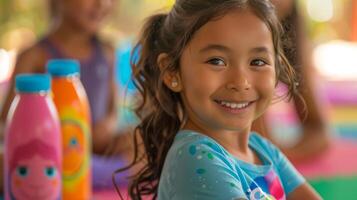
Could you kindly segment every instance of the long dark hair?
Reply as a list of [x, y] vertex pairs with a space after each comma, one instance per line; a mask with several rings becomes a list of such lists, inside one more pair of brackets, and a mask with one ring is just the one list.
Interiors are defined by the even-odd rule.
[[293, 1], [293, 4], [291, 10], [288, 15], [284, 17], [281, 21], [282, 26], [283, 28], [284, 34], [282, 34], [283, 48], [284, 53], [287, 58], [292, 66], [297, 70], [299, 70], [298, 68], [300, 67], [301, 63], [301, 52], [298, 51], [301, 49], [299, 40], [301, 36], [301, 26], [300, 17], [298, 11], [298, 7], [296, 1]]
[[[116, 171], [118, 172], [131, 167], [144, 159], [145, 165], [136, 175], [132, 177], [132, 181], [129, 187], [129, 194], [133, 200], [140, 199], [144, 195], [151, 195], [156, 199], [159, 181], [166, 156], [177, 132], [178, 132], [184, 120], [183, 106], [179, 94], [173, 92], [163, 84], [163, 74], [168, 71], [174, 72], [178, 70], [180, 65], [179, 61], [183, 51], [197, 30], [211, 20], [225, 15], [229, 12], [235, 9], [249, 9], [267, 25], [271, 32], [274, 46], [276, 65], [276, 78], [288, 86], [289, 90], [286, 95], [290, 98], [298, 93], [294, 84], [296, 80], [294, 70], [285, 57], [281, 45], [281, 33], [282, 29], [276, 16], [274, 7], [269, 0], [177, 0], [171, 11], [166, 14], [157, 14], [152, 16], [146, 21], [140, 38], [135, 48], [140, 50], [139, 58], [132, 61], [132, 66], [135, 85], [139, 90], [141, 97], [140, 103], [135, 110], [140, 120], [140, 124], [136, 127], [134, 137], [135, 148], [134, 159], [132, 163], [129, 167]], [[168, 57], [168, 64], [164, 70], [158, 67], [157, 59], [160, 53], [166, 53]], [[140, 148], [143, 148], [143, 155], [139, 155]], [[139, 145], [139, 139], [143, 140]]]
[[303, 44], [306, 43], [307, 38], [307, 34], [304, 26], [303, 19], [299, 12], [297, 1], [292, 1], [292, 7], [288, 15], [284, 17], [281, 21], [283, 29], [282, 40], [282, 46], [284, 54], [290, 63], [293, 67], [296, 73], [296, 82], [298, 85], [299, 95], [295, 95], [296, 98], [294, 98], [295, 104], [298, 107], [297, 112], [301, 120], [304, 121], [308, 118], [309, 113], [307, 109], [306, 103], [304, 99], [300, 94], [305, 93], [308, 86], [302, 86], [307, 83], [304, 79], [303, 70], [304, 67], [312, 67], [310, 66], [302, 66], [309, 64], [303, 62], [304, 58], [302, 57], [307, 53], [302, 52], [304, 51]]

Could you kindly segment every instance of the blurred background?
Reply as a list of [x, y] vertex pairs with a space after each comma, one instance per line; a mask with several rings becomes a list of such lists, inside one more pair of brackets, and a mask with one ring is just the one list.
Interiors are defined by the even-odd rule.
[[[335, 140], [357, 141], [357, 0], [298, 0], [300, 9], [306, 22], [306, 29], [314, 47], [313, 56], [316, 68], [319, 73], [319, 90], [331, 106], [328, 113]], [[135, 123], [135, 118], [130, 109], [130, 98], [134, 93], [134, 89], [130, 82], [130, 69], [128, 61], [133, 44], [145, 17], [159, 10], [170, 8], [174, 0], [118, 0], [113, 13], [108, 17], [104, 27], [99, 34], [115, 46], [117, 58], [116, 65], [116, 77], [119, 88], [119, 98], [118, 103], [121, 117], [118, 123], [122, 127]], [[13, 70], [15, 58], [21, 50], [30, 46], [45, 34], [49, 24], [48, 7], [48, 0], [0, 0], [0, 109], [3, 101], [3, 97], [8, 85], [9, 78]], [[356, 155], [357, 151], [356, 146], [343, 144], [335, 146], [325, 156], [311, 162], [298, 165], [298, 169], [302, 172], [317, 191], [326, 199], [357, 199], [357, 160], [349, 155]], [[288, 144], [293, 142], [298, 136], [298, 128], [295, 124], [296, 117], [290, 111], [292, 110], [288, 103], [278, 103], [272, 113], [271, 126], [274, 130], [275, 137]]]

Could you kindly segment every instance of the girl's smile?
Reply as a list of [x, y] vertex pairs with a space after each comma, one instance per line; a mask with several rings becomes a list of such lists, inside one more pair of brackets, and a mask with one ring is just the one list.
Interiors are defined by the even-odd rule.
[[244, 112], [248, 109], [250, 108], [250, 106], [255, 102], [253, 101], [236, 101], [218, 100], [214, 100], [223, 110], [229, 112], [227, 113], [238, 114]]

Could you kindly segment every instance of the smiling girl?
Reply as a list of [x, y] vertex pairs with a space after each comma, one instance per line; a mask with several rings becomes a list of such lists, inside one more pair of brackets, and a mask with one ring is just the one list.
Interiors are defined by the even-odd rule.
[[[132, 65], [136, 84], [142, 96], [142, 101], [136, 111], [142, 122], [136, 127], [136, 133], [140, 134], [145, 150], [146, 165], [133, 179], [129, 191], [132, 199], [141, 199], [142, 195], [150, 194], [157, 199], [283, 199], [321, 199], [277, 148], [265, 139], [251, 131], [252, 122], [264, 113], [271, 103], [278, 80], [289, 85], [288, 98], [298, 94], [295, 85], [295, 73], [283, 54], [280, 38], [280, 26], [274, 8], [269, 0], [177, 0], [171, 11], [167, 14], [153, 15], [145, 24], [143, 34], [137, 45], [141, 48], [140, 59]], [[136, 155], [133, 163], [137, 162], [143, 157]], [[137, 141], [136, 150], [140, 146]]]

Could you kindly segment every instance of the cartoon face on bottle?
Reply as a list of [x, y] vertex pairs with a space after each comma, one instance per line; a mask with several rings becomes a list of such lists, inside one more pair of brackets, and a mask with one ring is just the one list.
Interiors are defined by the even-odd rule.
[[20, 200], [38, 199], [45, 200], [56, 200], [60, 198], [61, 185], [60, 162], [58, 156], [58, 152], [56, 152], [54, 148], [46, 144], [39, 140], [34, 140], [15, 149], [14, 157], [10, 162], [10, 181], [11, 199]]
[[66, 178], [66, 176], [72, 176], [80, 172], [84, 162], [85, 156], [85, 151], [84, 147], [85, 139], [85, 134], [80, 124], [73, 120], [66, 120], [62, 120], [62, 127], [61, 125], [63, 136], [63, 143], [64, 147], [63, 152], [63, 174]]

